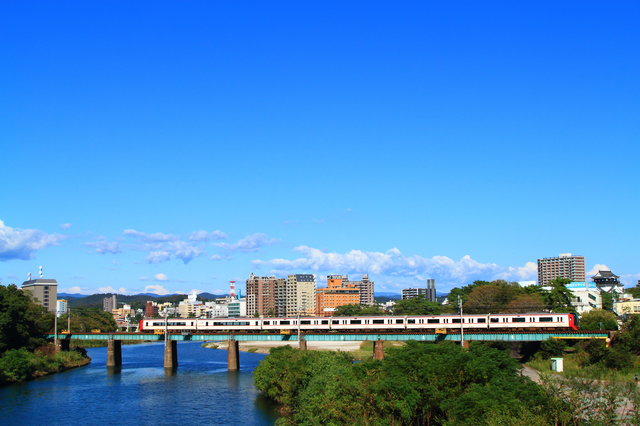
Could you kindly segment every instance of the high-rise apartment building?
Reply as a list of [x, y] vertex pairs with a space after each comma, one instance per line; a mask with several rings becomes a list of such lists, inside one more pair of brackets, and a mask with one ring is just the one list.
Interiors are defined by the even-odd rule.
[[68, 301], [65, 299], [58, 299], [56, 303], [56, 314], [58, 318], [62, 315], [67, 313], [68, 307]]
[[246, 281], [246, 312], [247, 316], [252, 317], [257, 314], [261, 316], [270, 315], [276, 315], [276, 300], [278, 290], [284, 290], [285, 279], [273, 276], [269, 277], [260, 277], [256, 276], [252, 273]]
[[570, 279], [575, 282], [585, 282], [585, 264], [583, 256], [572, 256], [571, 253], [559, 254], [559, 257], [551, 258], [538, 259], [538, 285], [543, 286], [547, 286], [549, 282], [557, 278], [565, 278]]
[[104, 298], [103, 299], [103, 311], [111, 313], [114, 309], [117, 309], [117, 299], [115, 294], [110, 297]]
[[315, 275], [311, 274], [293, 274], [287, 276], [285, 287], [285, 300], [286, 315], [289, 316], [297, 315], [299, 310], [302, 315], [315, 315], [316, 307], [316, 296], [315, 292], [316, 288]]
[[424, 295], [426, 299], [427, 293], [427, 289], [425, 288], [408, 288], [402, 290], [402, 299], [410, 299], [418, 296], [419, 295]]
[[57, 281], [54, 279], [36, 279], [23, 282], [21, 290], [30, 292], [32, 300], [46, 308], [50, 312], [55, 313], [57, 306]]
[[354, 283], [344, 281], [344, 277], [340, 275], [329, 275], [327, 278], [327, 288], [316, 289], [316, 315], [321, 316], [331, 316], [337, 306], [360, 304], [360, 290], [356, 287]]
[[368, 274], [363, 274], [360, 281], [348, 281], [348, 275], [342, 275], [343, 286], [352, 285], [360, 290], [360, 305], [373, 306], [374, 302], [374, 282], [369, 280]]

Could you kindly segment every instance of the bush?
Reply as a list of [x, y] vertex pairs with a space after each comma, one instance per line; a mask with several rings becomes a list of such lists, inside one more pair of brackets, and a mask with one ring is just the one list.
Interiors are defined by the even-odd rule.
[[25, 380], [31, 376], [35, 370], [35, 367], [32, 361], [34, 356], [24, 348], [19, 349], [12, 349], [6, 352], [0, 359], [0, 378], [4, 381], [12, 382]]
[[553, 339], [553, 337], [541, 342], [540, 353], [543, 359], [548, 359], [552, 357], [558, 357], [563, 355], [563, 352], [566, 347], [565, 343], [559, 340]]

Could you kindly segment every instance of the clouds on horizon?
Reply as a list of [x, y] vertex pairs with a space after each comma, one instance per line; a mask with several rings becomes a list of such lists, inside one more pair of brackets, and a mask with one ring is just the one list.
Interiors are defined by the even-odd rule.
[[[213, 245], [224, 249], [229, 252], [243, 252], [241, 253], [255, 252], [259, 251], [262, 247], [273, 245], [282, 241], [275, 238], [269, 239], [267, 235], [262, 233], [255, 233], [255, 234], [247, 236], [239, 240], [235, 244], [221, 243], [213, 243]], [[215, 261], [220, 259], [211, 259]]]
[[306, 246], [298, 246], [292, 250], [302, 254], [300, 258], [293, 260], [282, 259], [262, 260], [251, 261], [255, 266], [271, 268], [270, 273], [282, 273], [293, 270], [310, 270], [316, 272], [355, 273], [416, 279], [433, 278], [442, 283], [457, 285], [467, 284], [476, 279], [502, 279], [518, 281], [535, 279], [537, 272], [537, 265], [533, 262], [528, 262], [522, 267], [501, 267], [493, 263], [479, 263], [467, 255], [457, 262], [445, 256], [435, 256], [431, 258], [426, 258], [416, 255], [404, 255], [396, 248], [390, 249], [384, 253], [353, 250], [343, 254], [332, 252], [328, 253], [318, 249]]
[[110, 243], [104, 236], [99, 236], [96, 241], [90, 242], [82, 243], [82, 245], [93, 248], [95, 253], [101, 254], [105, 254], [109, 253], [113, 254], [117, 254], [122, 252], [121, 248], [118, 242]]
[[23, 229], [6, 226], [2, 220], [0, 220], [0, 261], [6, 261], [18, 259], [23, 260], [33, 259], [35, 256], [35, 252], [44, 248], [52, 246], [60, 246], [59, 242], [68, 237], [60, 234], [48, 234], [42, 231], [35, 229]]

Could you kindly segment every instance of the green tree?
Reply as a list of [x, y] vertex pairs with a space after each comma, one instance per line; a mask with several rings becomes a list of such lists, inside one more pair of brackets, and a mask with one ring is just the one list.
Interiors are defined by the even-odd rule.
[[[51, 322], [51, 330], [53, 323], [53, 314], [47, 312], [45, 308], [34, 303], [31, 298], [14, 284], [7, 286], [0, 286], [0, 354], [12, 349], [26, 348], [32, 349], [39, 343], [36, 339], [39, 334], [50, 331], [46, 329]], [[50, 323], [45, 317], [50, 317]]]
[[413, 298], [400, 300], [395, 303], [391, 309], [393, 315], [436, 315], [442, 313], [443, 309], [441, 305], [436, 302], [427, 301], [424, 295], [419, 295]]
[[553, 312], [567, 313], [568, 312], [575, 312], [575, 308], [572, 306], [571, 301], [574, 297], [573, 293], [565, 286], [571, 282], [571, 279], [563, 278], [557, 278], [549, 282], [551, 289], [545, 296], [547, 308]]
[[579, 330], [617, 330], [618, 326], [615, 314], [611, 312], [600, 309], [592, 309], [592, 310], [581, 315], [580, 317], [578, 326]]

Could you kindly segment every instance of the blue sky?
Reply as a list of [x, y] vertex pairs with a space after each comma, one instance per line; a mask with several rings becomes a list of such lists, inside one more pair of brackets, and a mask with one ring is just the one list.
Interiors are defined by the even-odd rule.
[[0, 166], [0, 282], [20, 284], [42, 264], [46, 277], [58, 279], [60, 291], [90, 293], [115, 290], [122, 293], [152, 292], [228, 291], [228, 279], [243, 281], [251, 274], [317, 273], [320, 283], [329, 274], [370, 275], [378, 291], [398, 291], [435, 277], [440, 292], [481, 279], [536, 280], [536, 259], [566, 252], [586, 256], [587, 272], [604, 264], [630, 285], [640, 279], [638, 256], [639, 219], [640, 5], [636, 2], [447, 1], [393, 2], [172, 2], [166, 1], [0, 2], [0, 7]]

